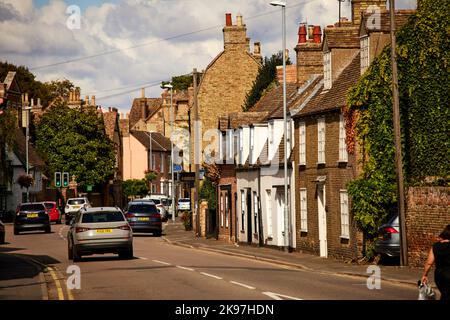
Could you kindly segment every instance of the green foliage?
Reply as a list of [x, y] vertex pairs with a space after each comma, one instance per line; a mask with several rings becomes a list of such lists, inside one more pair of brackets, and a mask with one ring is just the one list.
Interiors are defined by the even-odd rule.
[[[277, 74], [276, 67], [282, 65], [282, 58], [283, 60], [282, 52], [276, 53], [278, 54], [273, 54], [270, 58], [266, 57], [264, 59], [263, 65], [260, 67], [259, 72], [256, 78], [250, 91], [247, 93], [243, 108], [243, 111], [247, 111], [253, 107], [261, 98], [265, 90], [272, 84], [277, 81]], [[286, 62], [287, 66], [291, 64], [289, 57]]]
[[208, 205], [209, 209], [214, 210], [217, 208], [217, 193], [216, 188], [211, 180], [205, 175], [202, 186], [201, 187], [199, 193], [199, 197], [200, 199], [204, 199], [208, 201]]
[[123, 182], [123, 192], [126, 197], [143, 196], [147, 195], [149, 190], [148, 186], [145, 180], [141, 179], [130, 179]]
[[150, 183], [157, 178], [157, 172], [150, 170], [151, 171], [146, 171], [145, 174], [145, 181], [149, 183]]
[[186, 74], [188, 75], [173, 76], [171, 82], [162, 81], [162, 85], [163, 85], [171, 83], [173, 86], [173, 90], [181, 91], [186, 90], [191, 86], [193, 85], [193, 79], [192, 75]]
[[93, 110], [82, 112], [68, 108], [65, 104], [54, 107], [44, 114], [36, 129], [36, 143], [37, 149], [43, 159], [45, 160], [48, 167], [47, 174], [52, 177], [54, 171], [69, 172], [71, 176], [75, 175], [78, 183], [82, 185], [93, 185], [107, 181], [114, 173], [115, 156], [113, 143], [106, 135], [102, 118]]
[[[428, 176], [441, 177], [448, 180], [450, 169], [449, 136], [450, 113], [448, 96], [450, 81], [449, 64], [450, 44], [449, 40], [450, 20], [450, 7], [449, 1], [423, 0], [419, 10], [397, 34], [400, 108], [402, 135], [402, 149], [405, 177], [409, 184], [421, 182]], [[374, 61], [355, 86], [350, 89], [347, 98], [349, 107], [348, 114], [358, 112], [355, 130], [357, 138], [363, 150], [363, 174], [359, 179], [349, 183], [348, 191], [352, 198], [352, 210], [356, 220], [369, 237], [373, 237], [389, 211], [397, 203], [394, 152], [394, 143], [391, 80], [392, 76], [390, 57], [389, 45]]]

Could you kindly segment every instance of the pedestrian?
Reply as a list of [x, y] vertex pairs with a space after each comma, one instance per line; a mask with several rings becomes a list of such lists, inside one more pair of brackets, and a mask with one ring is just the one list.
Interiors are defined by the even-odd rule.
[[441, 294], [441, 300], [450, 300], [450, 224], [447, 225], [439, 236], [440, 240], [433, 245], [429, 252], [427, 260], [426, 259], [423, 275], [421, 281], [423, 283], [428, 283], [428, 278], [427, 276], [429, 271], [435, 262], [435, 283]]

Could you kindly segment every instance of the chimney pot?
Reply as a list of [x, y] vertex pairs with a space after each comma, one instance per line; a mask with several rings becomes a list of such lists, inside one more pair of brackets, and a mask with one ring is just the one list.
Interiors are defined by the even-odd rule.
[[316, 43], [321, 43], [322, 34], [321, 27], [319, 26], [314, 26], [313, 37], [313, 42]]
[[314, 25], [308, 25], [308, 39], [313, 39], [313, 35]]
[[90, 104], [90, 99], [88, 95], [87, 94], [85, 99], [86, 101], [85, 100], [86, 104], [87, 105], [89, 106]]
[[237, 17], [237, 26], [243, 26], [243, 18], [241, 14], [238, 14]]
[[232, 26], [232, 18], [231, 13], [226, 13], [226, 26]]
[[92, 105], [95, 106], [96, 106], [95, 99], [95, 95], [92, 95]]
[[303, 25], [300, 25], [298, 32], [298, 43], [304, 43], [308, 42], [306, 40], [307, 31], [306, 30], [306, 25], [302, 24]]
[[141, 88], [141, 98], [145, 98], [145, 88]]
[[259, 55], [261, 52], [261, 46], [260, 42], [254, 42], [254, 53], [255, 55]]

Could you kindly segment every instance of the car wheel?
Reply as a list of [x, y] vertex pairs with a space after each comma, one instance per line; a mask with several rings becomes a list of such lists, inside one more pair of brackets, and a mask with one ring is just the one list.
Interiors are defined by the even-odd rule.
[[70, 244], [70, 241], [68, 241], [68, 258], [69, 260], [73, 260], [73, 250]]
[[49, 226], [45, 228], [45, 233], [51, 233], [51, 227], [49, 224]]
[[129, 248], [128, 249], [121, 252], [119, 252], [119, 258], [122, 259], [132, 259], [134, 257], [133, 250], [133, 246], [129, 246], [131, 247]]
[[72, 245], [72, 253], [73, 261], [75, 262], [79, 262], [81, 259], [81, 255], [77, 249], [75, 245]]

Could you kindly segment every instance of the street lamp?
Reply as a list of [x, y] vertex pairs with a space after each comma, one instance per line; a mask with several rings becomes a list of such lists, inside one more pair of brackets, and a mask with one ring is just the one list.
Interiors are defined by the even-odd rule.
[[288, 159], [287, 158], [288, 153], [287, 144], [287, 131], [288, 133], [287, 126], [288, 126], [287, 119], [286, 87], [286, 24], [285, 20], [286, 12], [286, 1], [272, 1], [269, 5], [281, 7], [282, 11], [282, 47], [283, 69], [283, 110], [284, 132], [284, 194], [284, 230], [285, 250], [288, 250], [290, 244], [289, 241], [289, 236], [290, 232], [289, 227], [289, 215], [288, 192], [288, 186], [287, 163]]
[[162, 88], [170, 89], [170, 97], [171, 101], [170, 103], [170, 107], [171, 121], [170, 119], [171, 127], [171, 159], [170, 163], [171, 169], [172, 191], [172, 201], [171, 205], [172, 209], [172, 221], [175, 222], [175, 191], [174, 170], [173, 166], [174, 152], [174, 146], [172, 137], [173, 131], [174, 120], [173, 107], [173, 87], [170, 83], [168, 84], [164, 84], [163, 83]]

